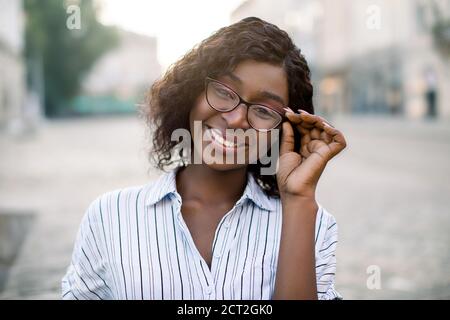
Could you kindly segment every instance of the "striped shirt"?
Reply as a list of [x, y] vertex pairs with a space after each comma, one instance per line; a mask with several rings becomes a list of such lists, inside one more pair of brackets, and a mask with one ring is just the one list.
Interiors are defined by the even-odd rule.
[[[217, 227], [212, 246], [211, 269], [199, 252], [180, 211], [182, 200], [176, 189], [176, 168], [153, 182], [140, 186], [121, 189], [103, 194], [91, 203], [82, 220], [75, 244], [71, 263], [62, 281], [62, 299], [271, 299], [274, 290], [281, 231], [281, 200], [266, 195], [250, 173], [244, 193], [231, 210], [224, 215]], [[335, 299], [341, 297], [334, 289], [336, 262], [337, 227], [334, 217], [319, 204], [315, 230], [316, 276], [319, 299]]]

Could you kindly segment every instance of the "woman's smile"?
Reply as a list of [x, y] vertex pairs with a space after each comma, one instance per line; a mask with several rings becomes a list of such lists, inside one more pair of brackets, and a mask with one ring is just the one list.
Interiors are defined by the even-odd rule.
[[224, 129], [213, 127], [207, 126], [209, 125], [204, 125], [203, 141], [207, 143], [210, 142], [214, 143], [214, 145], [220, 148], [223, 152], [227, 153], [229, 152], [246, 151], [247, 143], [246, 145], [245, 136], [241, 137], [233, 133], [233, 129]]

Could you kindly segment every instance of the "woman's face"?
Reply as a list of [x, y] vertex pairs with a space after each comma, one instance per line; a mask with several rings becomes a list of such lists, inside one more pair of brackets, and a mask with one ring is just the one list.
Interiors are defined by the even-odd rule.
[[[246, 166], [257, 158], [260, 148], [267, 150], [271, 142], [271, 132], [263, 132], [254, 130], [247, 121], [247, 106], [243, 104], [238, 105], [234, 110], [227, 112], [218, 112], [210, 106], [206, 98], [206, 94], [204, 90], [196, 100], [190, 114], [190, 128], [194, 141], [194, 149], [200, 159], [210, 167], [216, 170], [229, 170], [238, 169]], [[245, 60], [236, 66], [232, 72], [216, 79], [234, 91], [244, 100], [253, 104], [261, 104], [284, 114], [283, 108], [288, 106], [288, 80], [283, 67], [252, 60]], [[247, 137], [255, 137], [254, 141]], [[235, 135], [229, 135], [232, 131]], [[244, 141], [246, 143], [238, 143]]]

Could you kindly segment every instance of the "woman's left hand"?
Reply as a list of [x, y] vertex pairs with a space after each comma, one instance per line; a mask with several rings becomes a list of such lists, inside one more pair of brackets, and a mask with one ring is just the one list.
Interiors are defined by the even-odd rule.
[[[305, 111], [301, 110], [301, 114], [297, 114], [291, 111], [286, 113], [288, 120], [283, 123], [280, 151], [279, 167], [277, 174], [277, 181], [281, 197], [292, 196], [306, 198], [315, 199], [315, 191], [320, 177], [328, 161], [330, 160], [346, 147], [346, 142], [342, 133], [328, 124], [326, 120], [319, 116], [310, 114]], [[294, 150], [294, 136], [293, 127], [301, 133], [301, 145], [300, 150]]]

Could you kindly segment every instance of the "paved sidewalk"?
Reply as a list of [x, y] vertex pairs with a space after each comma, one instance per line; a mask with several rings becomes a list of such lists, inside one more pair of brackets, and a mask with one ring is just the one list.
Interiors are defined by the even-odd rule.
[[[338, 219], [339, 231], [337, 288], [346, 299], [417, 298], [450, 298], [450, 253], [449, 248], [450, 208], [450, 183], [450, 123], [412, 122], [400, 119], [368, 118], [330, 118], [335, 126], [342, 129], [348, 139], [348, 148], [330, 163], [322, 177], [318, 192], [318, 200]], [[0, 207], [13, 210], [31, 210], [36, 213], [36, 219], [12, 268], [5, 289], [0, 295], [0, 299], [60, 299], [60, 281], [69, 263], [75, 236], [81, 218], [90, 202], [102, 193], [127, 186], [143, 184], [155, 178], [159, 174], [154, 170], [146, 171], [149, 167], [146, 156], [143, 124], [133, 117], [96, 118], [47, 121], [36, 136], [16, 140], [0, 135]], [[369, 265], [381, 271], [381, 290], [369, 290], [366, 285]]]

